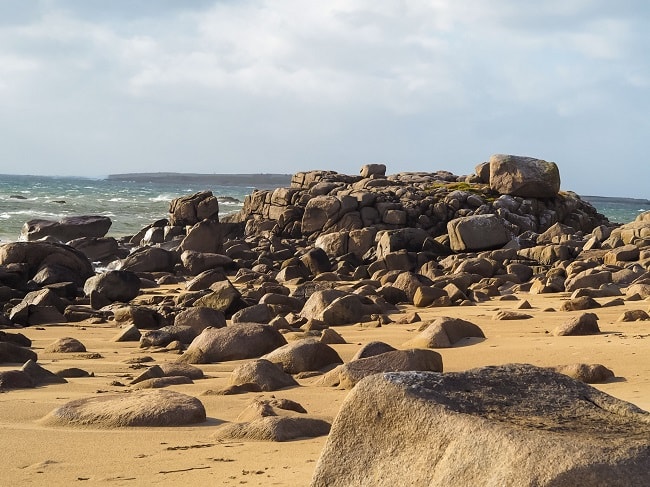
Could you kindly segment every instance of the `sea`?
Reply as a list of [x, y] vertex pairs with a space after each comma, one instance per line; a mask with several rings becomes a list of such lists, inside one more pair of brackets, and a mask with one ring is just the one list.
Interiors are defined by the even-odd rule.
[[[220, 201], [220, 216], [235, 212], [242, 208], [245, 197], [255, 189], [244, 177], [241, 184], [232, 184], [233, 178], [227, 178], [228, 185], [219, 184], [219, 178], [179, 177], [172, 175], [148, 180], [140, 175], [131, 179], [126, 175], [118, 179], [109, 177], [94, 179], [71, 177], [57, 177], [0, 175], [0, 244], [20, 240], [21, 229], [25, 222], [34, 219], [58, 220], [67, 216], [90, 215], [103, 215], [111, 218], [113, 222], [108, 234], [116, 238], [135, 234], [150, 223], [168, 216], [169, 205], [172, 199], [209, 189]], [[639, 213], [650, 210], [650, 200], [593, 196], [581, 196], [611, 221], [618, 223], [626, 223], [634, 220]]]

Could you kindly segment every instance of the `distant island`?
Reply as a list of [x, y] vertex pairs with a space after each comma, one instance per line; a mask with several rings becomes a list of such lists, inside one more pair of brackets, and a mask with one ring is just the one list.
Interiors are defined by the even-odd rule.
[[246, 186], [255, 187], [261, 189], [272, 189], [278, 187], [289, 186], [292, 175], [288, 174], [272, 174], [268, 173], [250, 174], [206, 174], [186, 173], [160, 172], [158, 173], [136, 173], [112, 174], [107, 176], [107, 180], [120, 181], [149, 182], [173, 182], [202, 183], [224, 186]]
[[646, 199], [633, 198], [621, 197], [609, 197], [601, 196], [585, 195], [581, 195], [581, 198], [588, 201], [592, 203], [616, 203], [633, 204], [637, 204], [643, 206], [650, 205], [650, 200]]

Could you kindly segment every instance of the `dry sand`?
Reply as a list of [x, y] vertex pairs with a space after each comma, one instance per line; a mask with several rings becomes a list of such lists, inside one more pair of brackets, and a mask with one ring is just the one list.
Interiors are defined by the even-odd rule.
[[[259, 396], [289, 398], [302, 404], [311, 416], [332, 421], [348, 391], [310, 385], [313, 379], [300, 381], [301, 387], [269, 393], [252, 393], [230, 396], [201, 395], [204, 391], [224, 387], [233, 368], [241, 362], [227, 362], [200, 366], [209, 378], [169, 388], [201, 398], [209, 419], [202, 425], [171, 428], [102, 429], [42, 426], [38, 420], [56, 407], [74, 399], [127, 390], [130, 379], [141, 372], [125, 362], [136, 357], [150, 355], [158, 363], [175, 360], [179, 356], [169, 352], [155, 353], [140, 349], [135, 342], [119, 343], [111, 341], [117, 331], [114, 326], [79, 323], [74, 325], [35, 327], [18, 330], [31, 339], [41, 365], [54, 372], [69, 367], [79, 367], [94, 373], [94, 377], [68, 379], [68, 383], [0, 393], [0, 433], [4, 468], [0, 484], [9, 486], [20, 485], [259, 485], [290, 486], [308, 485], [326, 437], [278, 443], [242, 441], [220, 442], [211, 437], [220, 423], [234, 420], [252, 399]], [[460, 371], [475, 367], [517, 362], [548, 366], [582, 362], [603, 364], [615, 372], [617, 379], [594, 387], [650, 411], [650, 322], [617, 322], [618, 317], [627, 309], [649, 309], [649, 301], [628, 302], [624, 305], [594, 310], [599, 317], [600, 336], [554, 337], [549, 333], [554, 327], [581, 312], [548, 312], [547, 308], [559, 309], [567, 294], [549, 295], [519, 295], [531, 302], [533, 319], [510, 321], [494, 321], [493, 316], [497, 311], [514, 309], [518, 302], [496, 300], [469, 307], [430, 308], [417, 310], [424, 321], [443, 315], [462, 318], [481, 326], [487, 338], [483, 340], [471, 339], [461, 346], [450, 349], [440, 349], [446, 371]], [[349, 360], [361, 344], [376, 340], [384, 341], [398, 348], [416, 334], [419, 323], [408, 325], [392, 324], [370, 329], [356, 325], [335, 328], [349, 344], [334, 346], [344, 360]], [[102, 358], [86, 358], [77, 354], [44, 354], [43, 349], [57, 338], [71, 335], [84, 343], [88, 351], [100, 354]], [[3, 364], [0, 370], [16, 369], [16, 365]]]

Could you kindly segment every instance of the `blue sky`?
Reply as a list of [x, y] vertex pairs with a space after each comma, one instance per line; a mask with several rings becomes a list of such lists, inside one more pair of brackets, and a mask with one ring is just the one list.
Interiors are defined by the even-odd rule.
[[650, 164], [647, 160], [650, 136], [650, 6], [646, 1], [577, 0], [526, 2], [512, 0], [346, 1], [251, 0], [235, 1], [110, 0], [0, 0], [0, 173], [96, 176], [123, 172], [274, 173], [324, 168], [354, 175], [365, 163], [386, 163], [389, 172], [447, 170], [462, 176], [494, 153], [522, 154], [557, 162], [565, 189], [587, 194], [649, 198]]

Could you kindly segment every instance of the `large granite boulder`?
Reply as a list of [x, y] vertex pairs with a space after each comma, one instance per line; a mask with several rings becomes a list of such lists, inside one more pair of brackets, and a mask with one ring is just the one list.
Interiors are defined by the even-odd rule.
[[6, 266], [12, 264], [25, 264], [27, 269], [27, 277], [42, 285], [52, 284], [58, 282], [72, 282], [81, 287], [89, 277], [95, 274], [92, 265], [86, 256], [81, 252], [67, 245], [48, 242], [15, 242], [0, 246], [0, 266]]
[[175, 426], [204, 422], [206, 418], [206, 413], [203, 405], [197, 398], [173, 391], [153, 389], [146, 389], [124, 394], [110, 394], [73, 400], [55, 409], [42, 419], [43, 424], [54, 426], [90, 426], [98, 428], [135, 427], [152, 427]]
[[276, 330], [268, 325], [249, 323], [241, 323], [221, 328], [207, 328], [197, 337], [191, 343], [178, 361], [182, 363], [199, 364], [260, 357], [260, 356], [286, 344], [284, 337]]
[[572, 487], [579, 485], [602, 487], [647, 485], [650, 468], [650, 414], [562, 374], [528, 365], [505, 365], [454, 373], [413, 372], [378, 374], [362, 380], [347, 396], [335, 421], [312, 478], [311, 486], [475, 485]]
[[489, 214], [485, 215], [474, 215], [455, 219], [448, 222], [447, 226], [450, 242], [451, 249], [455, 252], [467, 252], [500, 248], [510, 241], [510, 236], [503, 222], [496, 215]]
[[42, 219], [34, 219], [27, 222], [23, 225], [21, 232], [21, 237], [23, 240], [32, 241], [47, 237], [53, 237], [61, 242], [65, 242], [83, 237], [104, 237], [112, 224], [111, 218], [105, 216], [89, 215], [87, 216], [77, 216], [65, 217], [58, 221]]
[[172, 200], [169, 207], [170, 219], [170, 225], [175, 226], [180, 226], [193, 225], [205, 219], [218, 220], [219, 204], [217, 199], [211, 191], [203, 191], [190, 195], [177, 198]]
[[495, 154], [490, 157], [490, 188], [500, 193], [527, 198], [552, 198], [558, 195], [560, 187], [560, 176], [558, 167], [555, 163], [529, 157], [501, 154]]

